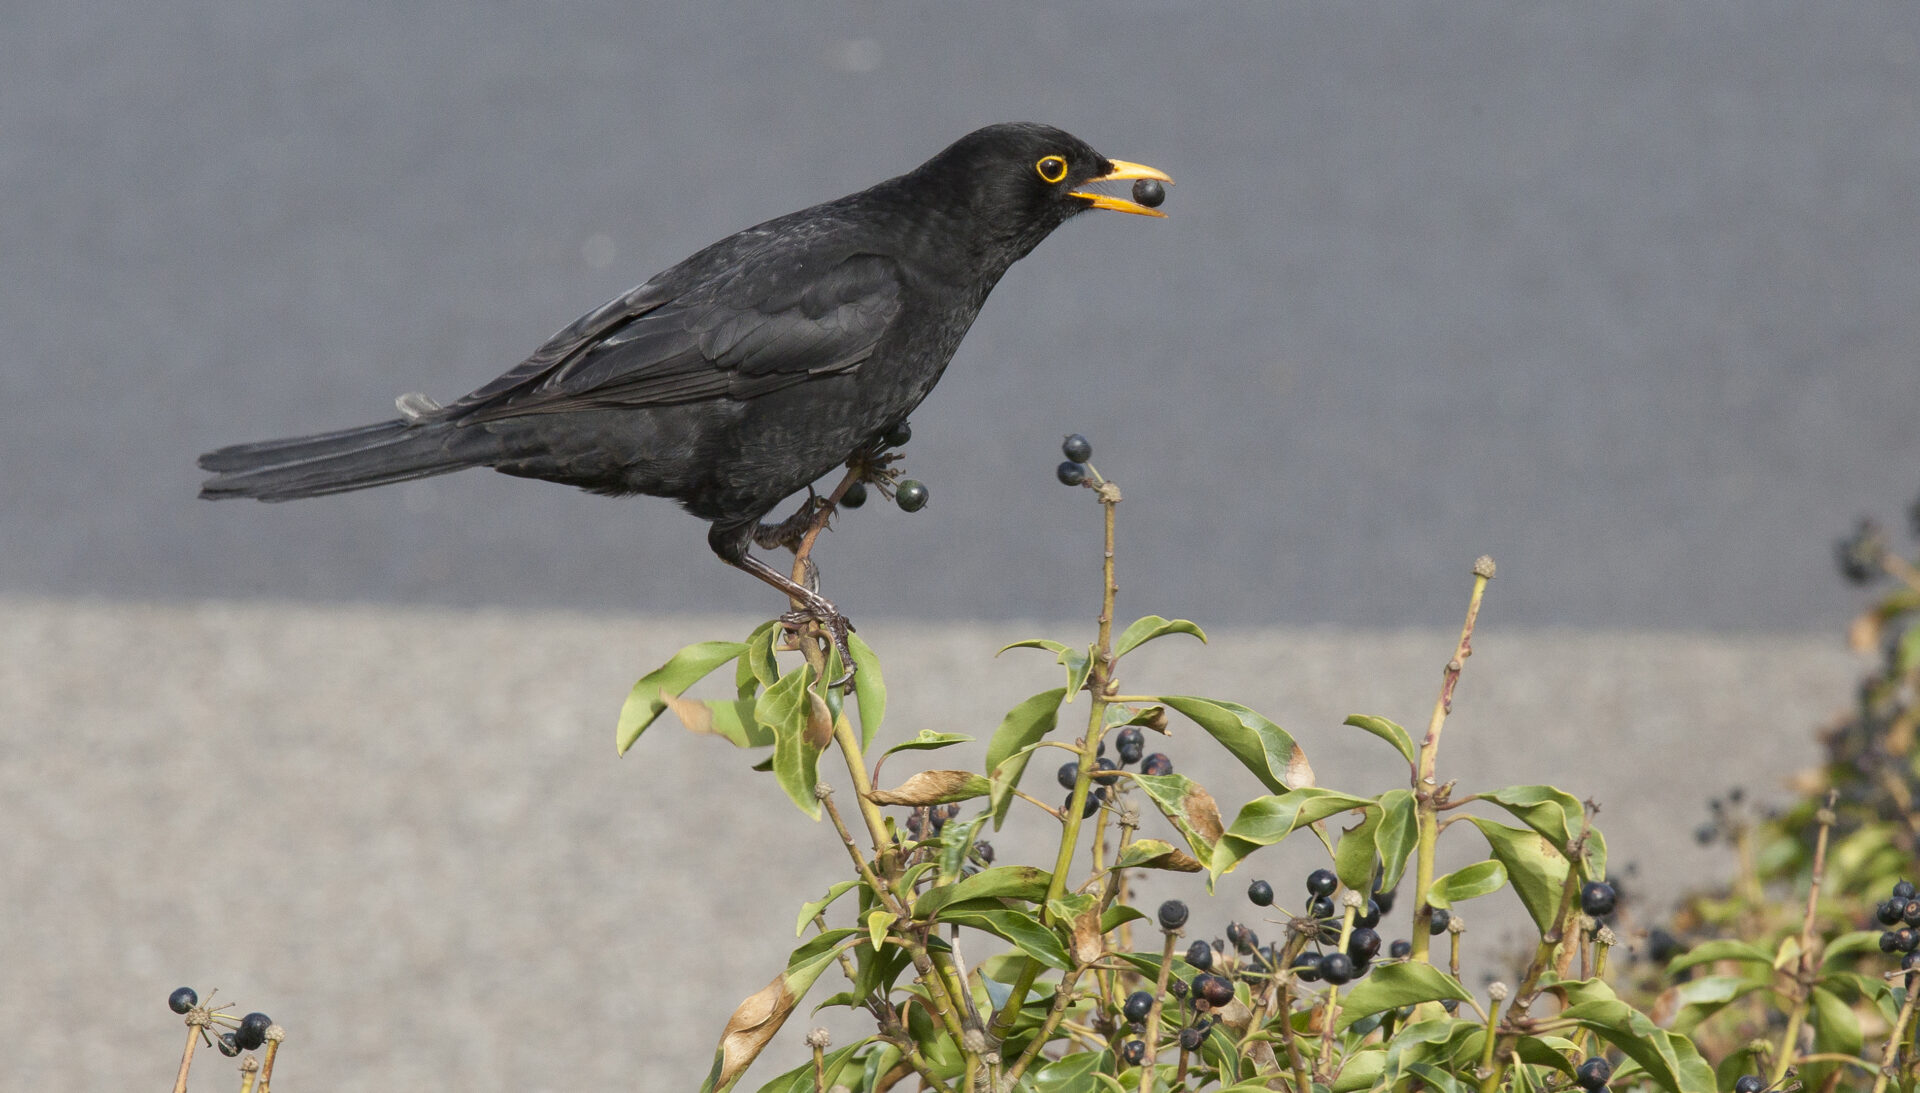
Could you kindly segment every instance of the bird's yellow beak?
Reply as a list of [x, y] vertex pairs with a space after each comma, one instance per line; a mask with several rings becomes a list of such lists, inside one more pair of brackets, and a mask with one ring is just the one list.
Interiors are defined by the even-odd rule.
[[[1165, 173], [1145, 165], [1119, 160], [1109, 160], [1112, 170], [1101, 176], [1088, 180], [1092, 182], [1113, 182], [1149, 179], [1171, 184], [1173, 180]], [[1127, 199], [1109, 194], [1075, 190], [1070, 195], [1091, 201], [1093, 208], [1105, 209], [1147, 216], [1164, 218], [1166, 214]]]

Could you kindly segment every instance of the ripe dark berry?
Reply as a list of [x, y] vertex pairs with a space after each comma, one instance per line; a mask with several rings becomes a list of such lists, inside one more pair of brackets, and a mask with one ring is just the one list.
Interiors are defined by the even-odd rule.
[[1451, 914], [1448, 908], [1432, 908], [1429, 929], [1430, 935], [1437, 935], [1446, 932], [1451, 921]]
[[1902, 959], [1901, 964], [1902, 971], [1912, 972], [1918, 966], [1920, 966], [1920, 952], [1909, 950]]
[[1354, 975], [1354, 965], [1352, 960], [1346, 953], [1336, 952], [1323, 956], [1320, 971], [1322, 976], [1328, 983], [1338, 986], [1350, 981]]
[[1920, 899], [1907, 899], [1902, 908], [1902, 921], [1908, 926], [1920, 926]]
[[[1082, 818], [1092, 817], [1097, 811], [1102, 803], [1096, 791], [1089, 792], [1084, 804], [1082, 812]], [[1061, 805], [1063, 815], [1071, 808], [1071, 792]]]
[[1890, 899], [1877, 905], [1875, 916], [1880, 925], [1893, 926], [1900, 924], [1902, 920], [1903, 902], [1895, 899]]
[[1274, 894], [1270, 883], [1264, 880], [1255, 880], [1249, 885], [1248, 894], [1249, 900], [1257, 906], [1270, 906], [1273, 902]]
[[1195, 996], [1205, 1001], [1211, 1006], [1220, 1007], [1229, 1004], [1234, 999], [1234, 988], [1232, 982], [1224, 976], [1213, 974], [1206, 974], [1195, 978], [1194, 989]]
[[1156, 208], [1164, 202], [1166, 194], [1165, 187], [1160, 181], [1152, 179], [1140, 179], [1135, 181], [1132, 187], [1132, 195], [1135, 202], [1149, 208]]
[[224, 1056], [233, 1057], [241, 1053], [242, 1049], [238, 1046], [234, 1032], [221, 1034], [217, 1041], [218, 1048]]
[[1327, 896], [1319, 896], [1312, 899], [1308, 905], [1307, 916], [1314, 919], [1327, 919], [1333, 917], [1334, 907], [1331, 898]]
[[978, 840], [973, 847], [973, 855], [982, 865], [991, 865], [995, 858], [995, 851], [991, 844], [984, 840]]
[[1895, 931], [1896, 945], [1899, 951], [1911, 953], [1920, 945], [1920, 933], [1909, 927], [1903, 927]]
[[1146, 1055], [1146, 1045], [1143, 1040], [1133, 1039], [1124, 1043], [1122, 1047], [1122, 1056], [1127, 1065], [1138, 1066], [1144, 1062]]
[[1576, 1082], [1583, 1088], [1589, 1090], [1597, 1090], [1605, 1088], [1612, 1075], [1611, 1065], [1602, 1057], [1595, 1056], [1587, 1059], [1576, 1069]]
[[925, 485], [916, 480], [907, 479], [900, 482], [896, 488], [895, 500], [901, 510], [909, 513], [916, 512], [925, 507], [929, 499], [929, 492]]
[[1887, 953], [1899, 952], [1900, 940], [1897, 933], [1893, 931], [1885, 931], [1879, 937], [1878, 944], [1881, 951]]
[[1186, 959], [1189, 964], [1202, 971], [1210, 970], [1213, 965], [1213, 951], [1210, 945], [1202, 940], [1196, 940], [1189, 947], [1186, 954]]
[[1381, 942], [1380, 936], [1375, 930], [1368, 928], [1357, 928], [1351, 932], [1346, 950], [1349, 956], [1358, 964], [1364, 964], [1372, 960], [1379, 950]]
[[1154, 1001], [1153, 995], [1146, 991], [1135, 991], [1126, 998], [1123, 1007], [1123, 1014], [1129, 1022], [1138, 1022], [1146, 1020], [1153, 1007]]
[[1088, 468], [1084, 464], [1070, 461], [1066, 461], [1059, 464], [1056, 470], [1056, 478], [1063, 484], [1069, 486], [1077, 486], [1083, 484], [1088, 476]]
[[235, 1043], [243, 1050], [255, 1050], [265, 1043], [265, 1035], [272, 1022], [268, 1015], [257, 1011], [244, 1016], [234, 1033]]
[[1679, 940], [1666, 930], [1657, 928], [1649, 932], [1647, 943], [1647, 954], [1650, 959], [1658, 963], [1665, 964], [1685, 950], [1684, 946]]
[[1377, 927], [1382, 917], [1382, 911], [1377, 902], [1369, 900], [1363, 910], [1356, 913], [1355, 926], [1369, 929]]
[[1091, 444], [1082, 434], [1072, 434], [1065, 437], [1061, 448], [1063, 455], [1070, 461], [1083, 464], [1089, 461], [1091, 456]]
[[1120, 730], [1116, 737], [1116, 751], [1123, 766], [1131, 765], [1141, 760], [1144, 752], [1144, 735], [1141, 729], [1130, 726]]
[[1616, 906], [1617, 898], [1614, 888], [1605, 882], [1597, 881], [1590, 881], [1583, 884], [1581, 892], [1581, 906], [1584, 913], [1597, 918], [1612, 914]]
[[1101, 757], [1096, 760], [1096, 773], [1092, 775], [1092, 780], [1097, 783], [1104, 784], [1111, 784], [1117, 781], [1119, 777], [1118, 773], [1119, 767], [1112, 759]]
[[1259, 942], [1256, 934], [1252, 929], [1242, 924], [1235, 922], [1229, 924], [1226, 931], [1228, 942], [1233, 945], [1237, 952], [1244, 955], [1249, 953], [1258, 947]]
[[1389, 956], [1396, 959], [1403, 959], [1409, 957], [1412, 951], [1412, 946], [1410, 941], [1406, 939], [1395, 939], [1389, 946]]
[[168, 1002], [169, 1008], [177, 1014], [185, 1014], [192, 1010], [198, 1003], [197, 993], [191, 987], [180, 987], [170, 994]]
[[1897, 882], [1892, 888], [1891, 897], [1903, 902], [1914, 897], [1917, 893], [1914, 885], [1910, 882], [1903, 879]]
[[1393, 908], [1396, 895], [1396, 890], [1376, 891], [1372, 893], [1371, 900], [1378, 908], [1379, 913], [1383, 915], [1390, 914]]
[[1076, 783], [1078, 775], [1078, 761], [1070, 761], [1063, 764], [1059, 769], [1057, 775], [1057, 780], [1062, 787], [1071, 790]]
[[1192, 1052], [1199, 1049], [1206, 1035], [1206, 1030], [1196, 1026], [1189, 1026], [1181, 1030], [1179, 1036], [1179, 1042], [1183, 1051]]
[[1332, 870], [1322, 868], [1316, 870], [1309, 875], [1306, 883], [1309, 894], [1322, 897], [1330, 897], [1336, 890], [1338, 886], [1338, 877]]
[[1743, 1075], [1734, 1082], [1733, 1093], [1761, 1093], [1765, 1088], [1764, 1080], [1760, 1077], [1755, 1075]]
[[1162, 753], [1153, 753], [1142, 758], [1140, 770], [1143, 775], [1170, 775], [1175, 771], [1171, 759]]
[[1308, 982], [1318, 981], [1321, 977], [1321, 972], [1323, 960], [1321, 954], [1314, 952], [1303, 952], [1296, 957], [1291, 966], [1296, 978]]
[[903, 421], [887, 433], [884, 439], [884, 444], [889, 448], [899, 448], [905, 446], [910, 440], [912, 436], [912, 430], [908, 422]]
[[855, 481], [849, 485], [842, 495], [839, 506], [848, 509], [856, 509], [864, 505], [868, 497], [868, 490], [864, 481]]
[[1183, 901], [1175, 899], [1163, 902], [1158, 909], [1157, 919], [1162, 929], [1169, 931], [1176, 930], [1184, 926], [1188, 919], [1188, 907]]

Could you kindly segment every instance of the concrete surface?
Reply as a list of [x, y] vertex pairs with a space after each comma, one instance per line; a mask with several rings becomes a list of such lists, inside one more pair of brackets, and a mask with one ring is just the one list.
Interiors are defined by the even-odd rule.
[[[176, 1067], [181, 1027], [163, 1000], [182, 983], [266, 1011], [290, 1029], [276, 1088], [339, 1091], [418, 1088], [511, 1093], [588, 1088], [693, 1090], [729, 1011], [781, 967], [797, 910], [847, 868], [829, 827], [804, 822], [748, 757], [662, 722], [623, 759], [611, 747], [615, 713], [632, 681], [686, 642], [745, 635], [752, 620], [218, 603], [173, 604], [18, 598], [0, 602], [0, 980], [10, 1088], [159, 1089]], [[1491, 601], [1444, 740], [1441, 770], [1465, 788], [1544, 780], [1600, 800], [1616, 864], [1638, 863], [1635, 890], [1653, 905], [1727, 867], [1687, 838], [1709, 796], [1743, 784], [1762, 800], [1782, 798], [1782, 780], [1815, 758], [1810, 729], [1846, 700], [1860, 665], [1829, 636], [1738, 638], [1665, 633], [1573, 633], [1519, 629], [1502, 622], [1497, 597]], [[1338, 722], [1354, 711], [1425, 725], [1451, 631], [1218, 630], [1210, 648], [1170, 637], [1128, 661], [1129, 687], [1234, 698], [1266, 713], [1299, 737], [1325, 785], [1376, 792], [1404, 779], [1384, 745]], [[932, 625], [863, 619], [890, 679], [889, 740], [926, 728], [988, 735], [1014, 701], [1057, 683], [1049, 656], [992, 650], [1019, 636], [1085, 636], [1088, 625]], [[1210, 903], [1194, 878], [1161, 879], [1141, 897], [1194, 900], [1196, 932], [1209, 937], [1251, 910], [1238, 895], [1249, 876], [1271, 877], [1286, 902], [1314, 854], [1291, 842], [1247, 861]], [[1257, 789], [1186, 730], [1162, 746], [1230, 809]], [[1051, 820], [1023, 810], [995, 841], [1005, 862], [1041, 852]], [[1463, 909], [1490, 955], [1505, 942], [1494, 897]], [[803, 1048], [788, 1035], [746, 1089], [799, 1062]], [[225, 1088], [226, 1060], [203, 1055], [195, 1088]], [[889, 762], [886, 783], [915, 769], [910, 752]], [[1488, 954], [1468, 976], [1505, 970]]]

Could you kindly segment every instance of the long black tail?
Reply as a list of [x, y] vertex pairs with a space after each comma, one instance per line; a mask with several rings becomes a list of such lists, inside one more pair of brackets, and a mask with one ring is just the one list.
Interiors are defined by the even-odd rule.
[[282, 501], [355, 490], [451, 472], [486, 462], [476, 448], [483, 446], [486, 434], [445, 423], [418, 423], [402, 419], [336, 432], [230, 446], [200, 456], [199, 467], [215, 474], [201, 485], [200, 498], [250, 497], [264, 501]]

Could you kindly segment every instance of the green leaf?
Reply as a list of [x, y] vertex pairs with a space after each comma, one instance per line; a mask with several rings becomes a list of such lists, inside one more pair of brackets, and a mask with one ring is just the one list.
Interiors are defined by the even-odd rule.
[[1384, 718], [1367, 715], [1351, 715], [1342, 723], [1359, 728], [1376, 736], [1392, 745], [1410, 765], [1417, 762], [1416, 750], [1407, 730], [1395, 722]]
[[1570, 1057], [1580, 1050], [1571, 1040], [1556, 1036], [1535, 1037], [1523, 1035], [1516, 1043], [1516, 1055], [1528, 1064], [1551, 1068], [1571, 1079], [1576, 1077], [1577, 1066]]
[[[810, 1060], [768, 1082], [760, 1088], [759, 1093], [814, 1093], [816, 1083], [813, 1064]], [[823, 1057], [824, 1073], [829, 1088], [832, 1088], [837, 1076], [853, 1059], [855, 1053], [873, 1041], [872, 1036], [828, 1053]]]
[[930, 889], [918, 896], [913, 909], [914, 918], [924, 920], [932, 917], [943, 907], [976, 899], [997, 898], [1037, 902], [1043, 899], [1051, 882], [1051, 874], [1045, 870], [1030, 866], [996, 866], [950, 885]]
[[1863, 1035], [1858, 1016], [1850, 1005], [1823, 988], [1815, 987], [1812, 993], [1814, 1007], [1816, 1051], [1855, 1056], [1860, 1054], [1863, 1044]]
[[1279, 794], [1256, 798], [1245, 805], [1219, 841], [1217, 852], [1209, 861], [1211, 876], [1216, 879], [1257, 848], [1277, 843], [1293, 832], [1334, 814], [1373, 804], [1369, 799], [1313, 787], [1306, 787]]
[[810, 724], [815, 699], [810, 690], [812, 671], [808, 665], [802, 665], [789, 672], [763, 691], [755, 706], [755, 719], [774, 733], [773, 773], [782, 788], [801, 811], [817, 821], [821, 815], [821, 806], [815, 794], [818, 778], [818, 760], [825, 742], [816, 743], [811, 739]]
[[[1564, 856], [1582, 829], [1585, 813], [1583, 804], [1570, 794], [1551, 786], [1531, 785], [1509, 787], [1479, 795], [1482, 799], [1498, 804], [1551, 842], [1555, 850]], [[1605, 880], [1607, 852], [1604, 838], [1597, 828], [1591, 828], [1583, 850], [1582, 873], [1586, 880]]]
[[1335, 873], [1348, 888], [1364, 893], [1371, 892], [1377, 853], [1375, 835], [1381, 816], [1380, 808], [1368, 806], [1365, 810], [1361, 822], [1353, 827], [1343, 830], [1336, 845], [1334, 857]]
[[1091, 1088], [1091, 1076], [1110, 1055], [1105, 1052], [1083, 1052], [1066, 1056], [1043, 1065], [1034, 1076], [1037, 1093], [1087, 1093]]
[[963, 872], [967, 854], [977, 837], [979, 828], [990, 816], [983, 812], [964, 821], [949, 820], [941, 831], [940, 872], [943, 877], [959, 878]]
[[1379, 891], [1392, 891], [1401, 880], [1409, 857], [1418, 844], [1418, 825], [1415, 800], [1410, 790], [1394, 788], [1379, 797], [1383, 817], [1374, 837], [1383, 870]]
[[1308, 787], [1314, 785], [1314, 775], [1303, 751], [1289, 734], [1255, 711], [1232, 702], [1187, 696], [1162, 696], [1159, 701], [1188, 717], [1214, 737], [1271, 791], [1277, 794], [1296, 787]]
[[1714, 1074], [1692, 1042], [1658, 1027], [1645, 1015], [1618, 1000], [1597, 1000], [1577, 1004], [1562, 1011], [1557, 1019], [1576, 1022], [1593, 1031], [1637, 1063], [1651, 1080], [1671, 1093], [1716, 1093]]
[[986, 931], [1013, 944], [1021, 951], [1048, 966], [1061, 970], [1071, 969], [1073, 963], [1058, 935], [1040, 923], [1033, 914], [1013, 909], [956, 909], [940, 913], [939, 921]]
[[995, 830], [1000, 828], [1031, 753], [1025, 750], [1037, 743], [1056, 727], [1059, 707], [1066, 694], [1065, 688], [1058, 688], [1028, 697], [1007, 714], [989, 742], [985, 765], [991, 779], [991, 801]]
[[855, 670], [854, 685], [856, 701], [861, 725], [863, 750], [871, 748], [883, 722], [887, 701], [887, 693], [878, 658], [870, 646], [856, 634], [848, 634], [848, 647]]
[[973, 741], [973, 737], [961, 734], [936, 732], [932, 730], [922, 729], [915, 738], [892, 746], [883, 753], [882, 757], [901, 751], [934, 750], [958, 744]]
[[1511, 828], [1476, 816], [1468, 816], [1486, 838], [1493, 855], [1505, 869], [1516, 894], [1543, 934], [1553, 929], [1560, 913], [1560, 903], [1568, 870], [1567, 860], [1542, 835], [1534, 831]]
[[1507, 879], [1506, 868], [1497, 859], [1479, 862], [1435, 879], [1429, 889], [1428, 902], [1433, 907], [1448, 907], [1457, 902], [1489, 894], [1505, 886]]
[[1882, 931], [1878, 930], [1851, 931], [1836, 938], [1828, 944], [1822, 953], [1822, 962], [1823, 966], [1833, 961], [1836, 957], [1858, 953], [1874, 953], [1879, 951], [1879, 941]]
[[1700, 943], [1688, 952], [1674, 958], [1668, 963], [1666, 972], [1669, 977], [1698, 965], [1726, 960], [1756, 963], [1771, 967], [1774, 955], [1769, 951], [1747, 942], [1736, 939], [1718, 939]]
[[1197, 860], [1162, 840], [1152, 839], [1143, 839], [1130, 842], [1120, 855], [1113, 868], [1149, 868], [1188, 872], [1204, 871], [1205, 866]]
[[862, 881], [858, 879], [839, 881], [831, 886], [823, 898], [803, 905], [800, 912], [796, 928], [796, 936], [802, 935], [814, 918], [846, 892], [860, 885]]
[[616, 731], [617, 752], [623, 755], [666, 708], [662, 693], [678, 695], [716, 669], [740, 656], [747, 646], [738, 642], [704, 642], [682, 648], [665, 664], [644, 676], [634, 685], [621, 710]]
[[1114, 643], [1113, 656], [1116, 660], [1144, 643], [1169, 634], [1189, 634], [1206, 643], [1207, 639], [1200, 627], [1190, 621], [1182, 619], [1169, 620], [1157, 615], [1149, 615], [1131, 623]]
[[1429, 964], [1419, 961], [1380, 964], [1355, 986], [1342, 1001], [1336, 1031], [1344, 1031], [1363, 1017], [1424, 1002], [1451, 999], [1471, 1002], [1471, 995], [1452, 977]]
[[[1351, 1052], [1343, 1059], [1340, 1071], [1332, 1087], [1332, 1093], [1355, 1093], [1373, 1088], [1385, 1065], [1386, 1053], [1383, 1047], [1373, 1046]], [[1265, 1091], [1265, 1086], [1253, 1087]]]
[[1135, 780], [1186, 839], [1196, 858], [1203, 863], [1208, 862], [1223, 830], [1220, 814], [1212, 796], [1201, 786], [1181, 774], [1155, 776], [1135, 775]]
[[740, 657], [736, 669], [736, 685], [739, 699], [751, 701], [756, 697], [760, 688], [776, 681], [780, 675], [772, 646], [779, 632], [780, 622], [776, 619], [762, 624], [754, 630], [745, 643], [747, 647]]
[[898, 916], [890, 910], [876, 909], [866, 915], [866, 927], [872, 947], [876, 952], [882, 949], [890, 927]]
[[1091, 670], [1092, 662], [1091, 649], [1081, 649], [1048, 639], [1028, 639], [1010, 644], [1001, 648], [995, 655], [1017, 648], [1038, 648], [1056, 653], [1056, 662], [1066, 667], [1068, 681], [1064, 701], [1069, 702], [1084, 687]]
[[690, 732], [720, 736], [739, 748], [765, 747], [774, 744], [774, 735], [754, 719], [755, 702], [748, 700], [695, 700], [665, 693], [662, 697], [667, 706]]

